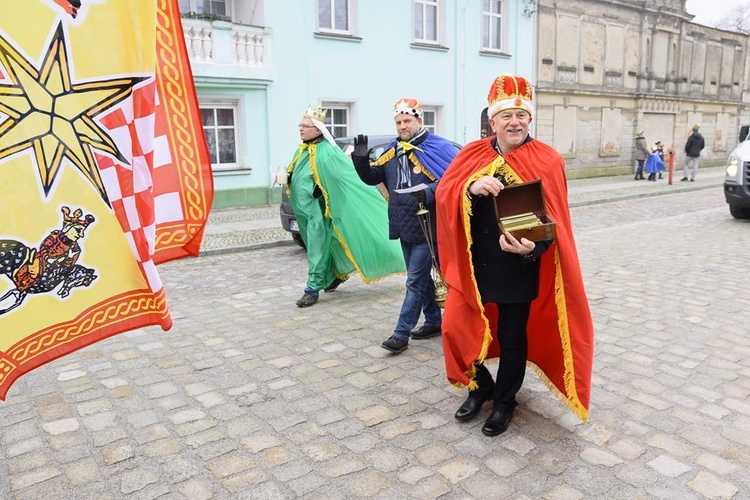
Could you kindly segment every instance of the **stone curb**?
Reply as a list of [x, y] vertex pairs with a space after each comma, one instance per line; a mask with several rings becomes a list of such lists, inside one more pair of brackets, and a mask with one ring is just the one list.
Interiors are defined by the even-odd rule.
[[230, 247], [201, 250], [199, 254], [199, 257], [213, 256], [246, 251], [257, 250], [282, 246], [286, 246], [297, 245], [292, 239], [288, 240], [282, 240], [252, 244]]
[[720, 187], [722, 184], [704, 184], [691, 187], [685, 187], [675, 188], [669, 191], [660, 190], [653, 192], [647, 192], [630, 194], [619, 196], [610, 196], [594, 200], [579, 201], [570, 203], [570, 207], [578, 207], [602, 204], [606, 203], [658, 196], [689, 192], [712, 188]]

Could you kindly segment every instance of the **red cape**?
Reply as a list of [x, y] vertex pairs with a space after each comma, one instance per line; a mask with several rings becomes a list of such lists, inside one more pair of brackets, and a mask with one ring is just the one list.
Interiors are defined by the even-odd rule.
[[544, 380], [582, 421], [587, 421], [593, 356], [593, 326], [572, 231], [568, 204], [564, 160], [555, 150], [543, 143], [533, 139], [507, 154], [499, 156], [492, 145], [492, 137], [471, 143], [461, 150], [440, 182], [436, 193], [438, 246], [442, 273], [449, 288], [442, 325], [444, 353], [448, 380], [454, 385], [476, 388], [474, 362], [499, 357], [499, 345], [491, 340], [496, 336], [497, 307], [493, 304], [483, 308], [473, 272], [471, 254], [470, 201], [468, 197], [468, 185], [483, 175], [501, 173], [511, 182], [527, 182], [541, 178], [547, 213], [557, 224], [557, 239], [541, 257], [539, 297], [532, 302], [528, 330], [528, 362]]

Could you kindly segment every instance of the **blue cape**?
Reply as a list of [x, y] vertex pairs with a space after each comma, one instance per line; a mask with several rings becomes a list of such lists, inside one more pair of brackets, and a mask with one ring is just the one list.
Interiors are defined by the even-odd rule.
[[[415, 145], [409, 152], [410, 160], [413, 153], [416, 157], [418, 163], [422, 166], [437, 180], [441, 179], [446, 169], [458, 152], [457, 148], [448, 140], [440, 136], [427, 132], [425, 139]], [[394, 155], [397, 144], [402, 141], [395, 139], [388, 146], [386, 150], [381, 156], [382, 157], [389, 153], [393, 150]]]

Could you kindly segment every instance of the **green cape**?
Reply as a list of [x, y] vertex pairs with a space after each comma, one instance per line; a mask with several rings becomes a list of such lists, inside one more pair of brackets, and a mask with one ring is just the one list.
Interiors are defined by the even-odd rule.
[[[399, 241], [389, 239], [388, 226], [387, 203], [376, 187], [364, 184], [359, 178], [349, 157], [326, 140], [316, 143], [301, 143], [288, 169], [290, 176], [289, 193], [292, 206], [298, 221], [300, 232], [308, 250], [309, 273], [307, 286], [317, 290], [328, 286], [335, 277], [344, 278], [355, 269], [366, 283], [397, 273], [405, 273], [405, 265]], [[317, 185], [323, 195], [317, 198], [312, 195]]]

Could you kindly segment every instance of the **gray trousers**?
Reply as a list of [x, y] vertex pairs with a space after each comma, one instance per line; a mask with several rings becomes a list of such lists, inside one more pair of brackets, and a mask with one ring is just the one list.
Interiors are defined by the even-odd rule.
[[684, 177], [688, 179], [689, 166], [690, 162], [693, 161], [692, 175], [689, 179], [695, 179], [698, 169], [700, 161], [700, 157], [696, 157], [686, 156], [684, 163]]

